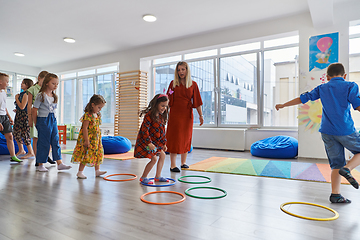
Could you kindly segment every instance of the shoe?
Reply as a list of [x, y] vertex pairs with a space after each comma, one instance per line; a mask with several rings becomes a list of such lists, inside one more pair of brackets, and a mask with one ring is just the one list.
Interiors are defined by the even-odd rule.
[[173, 168], [170, 168], [170, 171], [173, 172], [180, 172], [180, 169], [177, 167]]
[[96, 171], [96, 177], [103, 177], [101, 175], [105, 174], [108, 172], [106, 171]]
[[169, 180], [168, 179], [163, 177], [158, 177], [160, 178], [154, 178], [155, 182], [169, 182]]
[[56, 164], [55, 160], [54, 162], [49, 156], [47, 160], [50, 164]]
[[87, 177], [82, 173], [77, 173], [77, 178], [80, 179], [87, 179]]
[[42, 165], [38, 167], [37, 170], [37, 171], [42, 172], [48, 172], [49, 170], [48, 169], [43, 166], [45, 165]]
[[339, 174], [347, 179], [347, 180], [354, 188], [358, 189], [359, 187], [359, 185], [355, 178], [352, 176], [350, 170], [347, 168], [343, 167], [339, 169]]
[[37, 162], [35, 162], [35, 166], [38, 167], [39, 165], [39, 163]]
[[143, 184], [153, 184], [153, 182], [148, 178], [140, 178], [140, 182]]
[[181, 165], [182, 170], [183, 169], [186, 169], [190, 167], [186, 164], [185, 164]]
[[10, 160], [11, 162], [15, 162], [19, 163], [24, 162], [16, 157], [15, 158], [11, 157]]
[[331, 194], [329, 199], [331, 203], [351, 203], [351, 200], [345, 198], [340, 194]]

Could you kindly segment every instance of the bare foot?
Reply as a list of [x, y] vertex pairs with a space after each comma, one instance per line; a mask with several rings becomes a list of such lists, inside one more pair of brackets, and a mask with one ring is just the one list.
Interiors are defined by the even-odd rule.
[[27, 154], [26, 155], [21, 157], [20, 159], [25, 159], [34, 157], [36, 155], [32, 154], [29, 153]]
[[18, 151], [20, 152], [16, 153], [16, 156], [23, 155], [27, 153], [24, 151]]

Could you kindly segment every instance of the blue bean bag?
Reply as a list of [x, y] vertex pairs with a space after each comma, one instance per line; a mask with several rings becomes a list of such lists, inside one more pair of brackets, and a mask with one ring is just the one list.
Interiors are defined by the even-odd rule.
[[[6, 139], [4, 135], [0, 133], [0, 155], [10, 155], [9, 151], [7, 147]], [[15, 153], [17, 153], [19, 149], [17, 143], [15, 139], [14, 140]], [[28, 151], [28, 150], [26, 146], [24, 144], [23, 147], [24, 145], [24, 149], [27, 153]]]
[[297, 156], [298, 152], [298, 140], [292, 137], [288, 136], [273, 136], [275, 137], [270, 137], [253, 143], [251, 146], [251, 154], [254, 156], [262, 157], [267, 158], [281, 158], [279, 159], [293, 158]]
[[128, 152], [131, 148], [132, 146], [131, 142], [128, 138], [120, 136], [104, 136], [103, 138], [102, 136], [102, 141], [104, 152], [104, 154], [117, 154], [124, 153]]

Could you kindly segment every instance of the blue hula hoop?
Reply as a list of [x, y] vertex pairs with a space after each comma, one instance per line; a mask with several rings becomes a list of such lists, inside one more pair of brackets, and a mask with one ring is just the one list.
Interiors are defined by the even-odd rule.
[[[173, 181], [173, 183], [161, 185], [151, 184], [145, 184], [141, 182], [140, 183], [145, 186], [156, 187], [166, 187], [174, 185], [176, 182], [176, 180], [171, 178], [165, 178], [171, 181]], [[149, 178], [149, 180], [154, 180], [154, 178]]]

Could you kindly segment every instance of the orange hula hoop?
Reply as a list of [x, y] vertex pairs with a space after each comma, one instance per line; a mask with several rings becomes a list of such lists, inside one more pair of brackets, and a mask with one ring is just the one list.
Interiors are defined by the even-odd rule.
[[[157, 205], [170, 205], [179, 203], [183, 202], [186, 198], [187, 197], [183, 194], [178, 192], [172, 191], [152, 191], [154, 192], [149, 192], [142, 195], [140, 199], [144, 202], [147, 203]], [[170, 202], [158, 203], [160, 202], [152, 202], [144, 199], [145, 196], [150, 194], [154, 194], [155, 193], [170, 193], [177, 194], [183, 197], [179, 200], [178, 201]]]
[[[128, 181], [135, 180], [137, 177], [137, 175], [128, 173], [121, 173], [119, 174], [113, 174], [105, 176], [103, 179], [109, 181], [114, 181], [118, 182], [123, 181]], [[109, 177], [115, 176], [119, 176], [117, 175], [128, 175], [133, 176], [133, 178], [125, 179], [109, 179]]]

